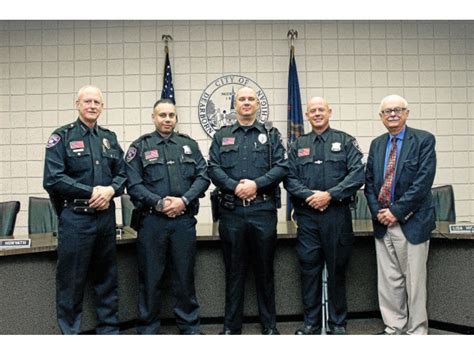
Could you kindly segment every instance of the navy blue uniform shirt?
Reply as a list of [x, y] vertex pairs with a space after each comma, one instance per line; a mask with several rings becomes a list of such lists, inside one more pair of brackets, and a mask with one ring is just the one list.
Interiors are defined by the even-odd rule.
[[[254, 180], [257, 186], [257, 193], [273, 194], [277, 186], [288, 173], [288, 165], [286, 153], [281, 141], [279, 131], [275, 128], [271, 128], [268, 133], [262, 124], [256, 121], [250, 126], [243, 126], [238, 122], [230, 126], [223, 127], [214, 135], [209, 154], [209, 174], [214, 184], [228, 193], [233, 193], [241, 179]], [[271, 167], [270, 164], [270, 140], [271, 142]]]
[[125, 165], [123, 159], [123, 152], [119, 144], [115, 133], [96, 124], [93, 128], [89, 128], [78, 119], [74, 122], [56, 129], [50, 137], [46, 149], [43, 185], [50, 195], [62, 199], [90, 199], [94, 186], [111, 186], [115, 192], [115, 197], [120, 196], [124, 191], [126, 179]]
[[[183, 197], [190, 203], [203, 196], [210, 183], [207, 171], [207, 166], [198, 145], [195, 140], [186, 135], [174, 132], [167, 138], [162, 137], [156, 130], [155, 132], [143, 135], [131, 144], [125, 159], [128, 179], [127, 189], [134, 202], [139, 202], [142, 206], [155, 207], [159, 200], [167, 196]], [[168, 165], [175, 164], [178, 183], [171, 184]], [[167, 146], [170, 156], [166, 156], [165, 146]]]
[[[330, 128], [328, 128], [319, 136], [313, 131], [298, 138], [291, 146], [289, 156], [290, 170], [287, 181], [287, 190], [294, 197], [304, 200], [313, 194], [313, 190], [326, 191], [330, 193], [333, 200], [341, 201], [354, 195], [364, 183], [364, 165], [362, 161], [363, 155], [355, 138], [344, 132]], [[322, 144], [322, 149], [318, 150], [318, 144]]]

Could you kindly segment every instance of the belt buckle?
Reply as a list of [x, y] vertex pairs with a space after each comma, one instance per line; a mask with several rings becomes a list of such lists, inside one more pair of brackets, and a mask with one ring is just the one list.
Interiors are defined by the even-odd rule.
[[250, 206], [250, 201], [246, 199], [242, 199], [242, 205], [243, 207], [247, 207]]

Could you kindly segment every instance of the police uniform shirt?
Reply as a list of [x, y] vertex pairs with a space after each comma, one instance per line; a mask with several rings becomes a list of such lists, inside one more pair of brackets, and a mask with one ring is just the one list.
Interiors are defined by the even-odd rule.
[[124, 190], [126, 179], [125, 165], [123, 159], [123, 152], [119, 144], [115, 133], [96, 124], [93, 128], [89, 128], [79, 118], [74, 122], [59, 128], [50, 136], [46, 149], [44, 180], [44, 188], [51, 194], [65, 198], [80, 198], [87, 199], [91, 197], [94, 186], [111, 186], [115, 192], [115, 196], [121, 195]]
[[[139, 202], [146, 207], [155, 207], [158, 201], [167, 196], [183, 197], [189, 202], [196, 200], [203, 195], [211, 182], [207, 174], [207, 166], [196, 141], [186, 135], [174, 132], [167, 138], [162, 137], [158, 131], [144, 135], [132, 143], [125, 157], [128, 180], [127, 188], [134, 201]], [[175, 171], [170, 178], [170, 165], [174, 165]]]
[[[269, 133], [261, 123], [256, 121], [250, 126], [244, 126], [237, 122], [233, 125], [224, 127], [215, 133], [209, 153], [209, 172], [214, 184], [229, 193], [233, 193], [240, 180], [245, 179], [254, 180], [260, 193], [261, 192], [273, 193], [274, 189], [287, 174], [288, 168], [286, 153], [281, 141], [279, 131], [275, 128], [271, 128]], [[270, 145], [269, 140], [271, 140], [271, 155], [272, 167], [269, 166], [269, 155]]]
[[362, 161], [363, 155], [355, 138], [344, 132], [329, 127], [319, 136], [313, 131], [298, 138], [291, 146], [289, 156], [290, 171], [288, 176], [287, 189], [292, 195], [300, 199], [304, 200], [313, 194], [313, 190], [326, 191], [330, 193], [333, 200], [341, 201], [355, 194], [364, 181], [364, 165]]

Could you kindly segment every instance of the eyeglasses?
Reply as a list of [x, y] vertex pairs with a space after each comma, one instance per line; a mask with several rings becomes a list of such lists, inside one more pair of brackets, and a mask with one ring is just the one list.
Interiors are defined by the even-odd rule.
[[381, 113], [386, 116], [390, 115], [393, 111], [396, 115], [398, 115], [407, 110], [407, 108], [403, 108], [397, 107], [395, 108], [388, 109], [382, 110], [381, 109]]

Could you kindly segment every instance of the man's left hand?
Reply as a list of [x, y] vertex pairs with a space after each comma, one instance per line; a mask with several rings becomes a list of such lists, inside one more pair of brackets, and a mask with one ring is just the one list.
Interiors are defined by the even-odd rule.
[[94, 208], [98, 210], [106, 210], [110, 204], [110, 200], [115, 196], [115, 190], [110, 186], [99, 186], [94, 186], [91, 198], [89, 200], [89, 207]]
[[311, 196], [306, 199], [306, 203], [310, 204], [309, 205], [309, 206], [322, 212], [323, 211], [328, 207], [332, 197], [330, 193], [326, 191], [322, 191], [316, 190]]
[[377, 213], [377, 218], [380, 223], [389, 227], [390, 227], [397, 223], [398, 221], [396, 217], [391, 213], [390, 209], [386, 208], [379, 210], [378, 215]]
[[252, 180], [246, 179], [241, 179], [234, 192], [236, 196], [243, 200], [247, 200], [250, 201], [256, 198], [257, 192], [257, 187], [256, 183]]
[[186, 209], [186, 205], [181, 197], [176, 197], [168, 196], [164, 198], [165, 201], [169, 201], [171, 203], [165, 203], [165, 207], [163, 208], [162, 213], [166, 214], [168, 217], [173, 218], [182, 214], [183, 214], [185, 209]]

